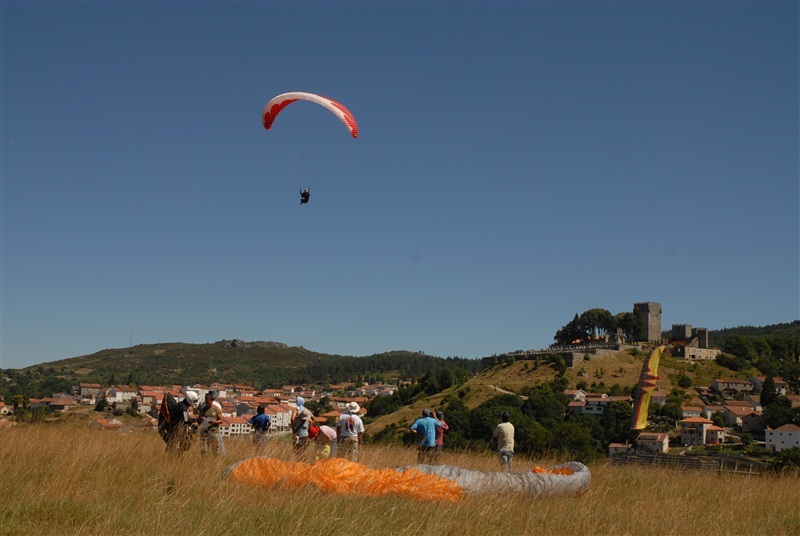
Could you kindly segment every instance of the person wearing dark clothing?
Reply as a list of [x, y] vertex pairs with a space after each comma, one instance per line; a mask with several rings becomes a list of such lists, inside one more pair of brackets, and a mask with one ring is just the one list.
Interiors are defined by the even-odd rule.
[[257, 408], [257, 415], [248, 420], [249, 424], [253, 427], [252, 437], [254, 446], [257, 448], [263, 448], [266, 444], [269, 431], [271, 424], [271, 420], [270, 416], [265, 414], [265, 409], [263, 405], [259, 405]]
[[309, 189], [303, 189], [300, 194], [300, 204], [304, 204], [308, 203], [310, 195], [310, 193]]

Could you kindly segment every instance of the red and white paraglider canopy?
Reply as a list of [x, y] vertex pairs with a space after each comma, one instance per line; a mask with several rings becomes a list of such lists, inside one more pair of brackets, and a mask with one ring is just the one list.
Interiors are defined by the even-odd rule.
[[262, 114], [262, 124], [269, 131], [278, 114], [288, 105], [298, 100], [304, 100], [316, 103], [324, 107], [338, 117], [341, 122], [345, 125], [353, 138], [358, 138], [358, 126], [355, 117], [345, 106], [338, 102], [322, 96], [305, 92], [289, 92], [277, 96], [271, 99], [266, 105]]

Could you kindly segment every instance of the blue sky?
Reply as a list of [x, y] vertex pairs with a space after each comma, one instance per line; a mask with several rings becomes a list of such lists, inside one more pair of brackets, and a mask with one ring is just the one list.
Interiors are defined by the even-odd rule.
[[[519, 349], [546, 347], [573, 315], [595, 307], [623, 313], [642, 300], [662, 303], [664, 328], [681, 322], [712, 329], [793, 321], [800, 316], [799, 10], [797, 2], [514, 2], [510, 3], [16, 2], [2, 2], [2, 366], [14, 368], [135, 344], [179, 341], [203, 344], [223, 339], [274, 340], [327, 353], [364, 355], [402, 349], [442, 356], [480, 357]], [[319, 93], [343, 102], [359, 120], [360, 137], [355, 141], [323, 108], [295, 104], [285, 110], [268, 133], [259, 122], [267, 100], [287, 90]], [[297, 185], [312, 185], [311, 202], [300, 207]]]

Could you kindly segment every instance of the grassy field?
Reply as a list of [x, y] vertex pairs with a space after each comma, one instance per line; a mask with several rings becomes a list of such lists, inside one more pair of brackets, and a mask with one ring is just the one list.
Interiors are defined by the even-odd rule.
[[[110, 534], [121, 535], [309, 534], [444, 535], [530, 534], [543, 535], [628, 535], [761, 534], [773, 536], [800, 534], [799, 477], [751, 477], [612, 466], [606, 463], [593, 465], [591, 490], [578, 497], [559, 497], [534, 500], [520, 496], [468, 497], [460, 503], [428, 503], [397, 496], [374, 498], [326, 494], [316, 489], [293, 490], [255, 488], [219, 478], [228, 465], [255, 454], [249, 440], [227, 441], [228, 453], [224, 458], [202, 459], [195, 448], [178, 458], [165, 455], [164, 445], [155, 432], [132, 431], [128, 433], [93, 428], [83, 423], [58, 423], [42, 425], [21, 425], [0, 431], [0, 535]], [[415, 463], [415, 451], [366, 446], [360, 461], [373, 468], [398, 467]], [[493, 455], [448, 454], [442, 462], [482, 470], [495, 470], [499, 467]], [[266, 454], [281, 459], [292, 459], [289, 443], [275, 438]], [[557, 461], [516, 459], [516, 470], [552, 465]]]

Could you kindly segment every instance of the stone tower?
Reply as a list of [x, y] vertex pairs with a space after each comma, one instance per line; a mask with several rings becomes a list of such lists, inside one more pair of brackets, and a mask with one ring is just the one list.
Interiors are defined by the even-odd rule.
[[660, 303], [646, 302], [634, 304], [633, 312], [640, 320], [642, 328], [642, 337], [648, 342], [657, 342], [662, 339], [661, 330], [661, 321], [662, 309]]

